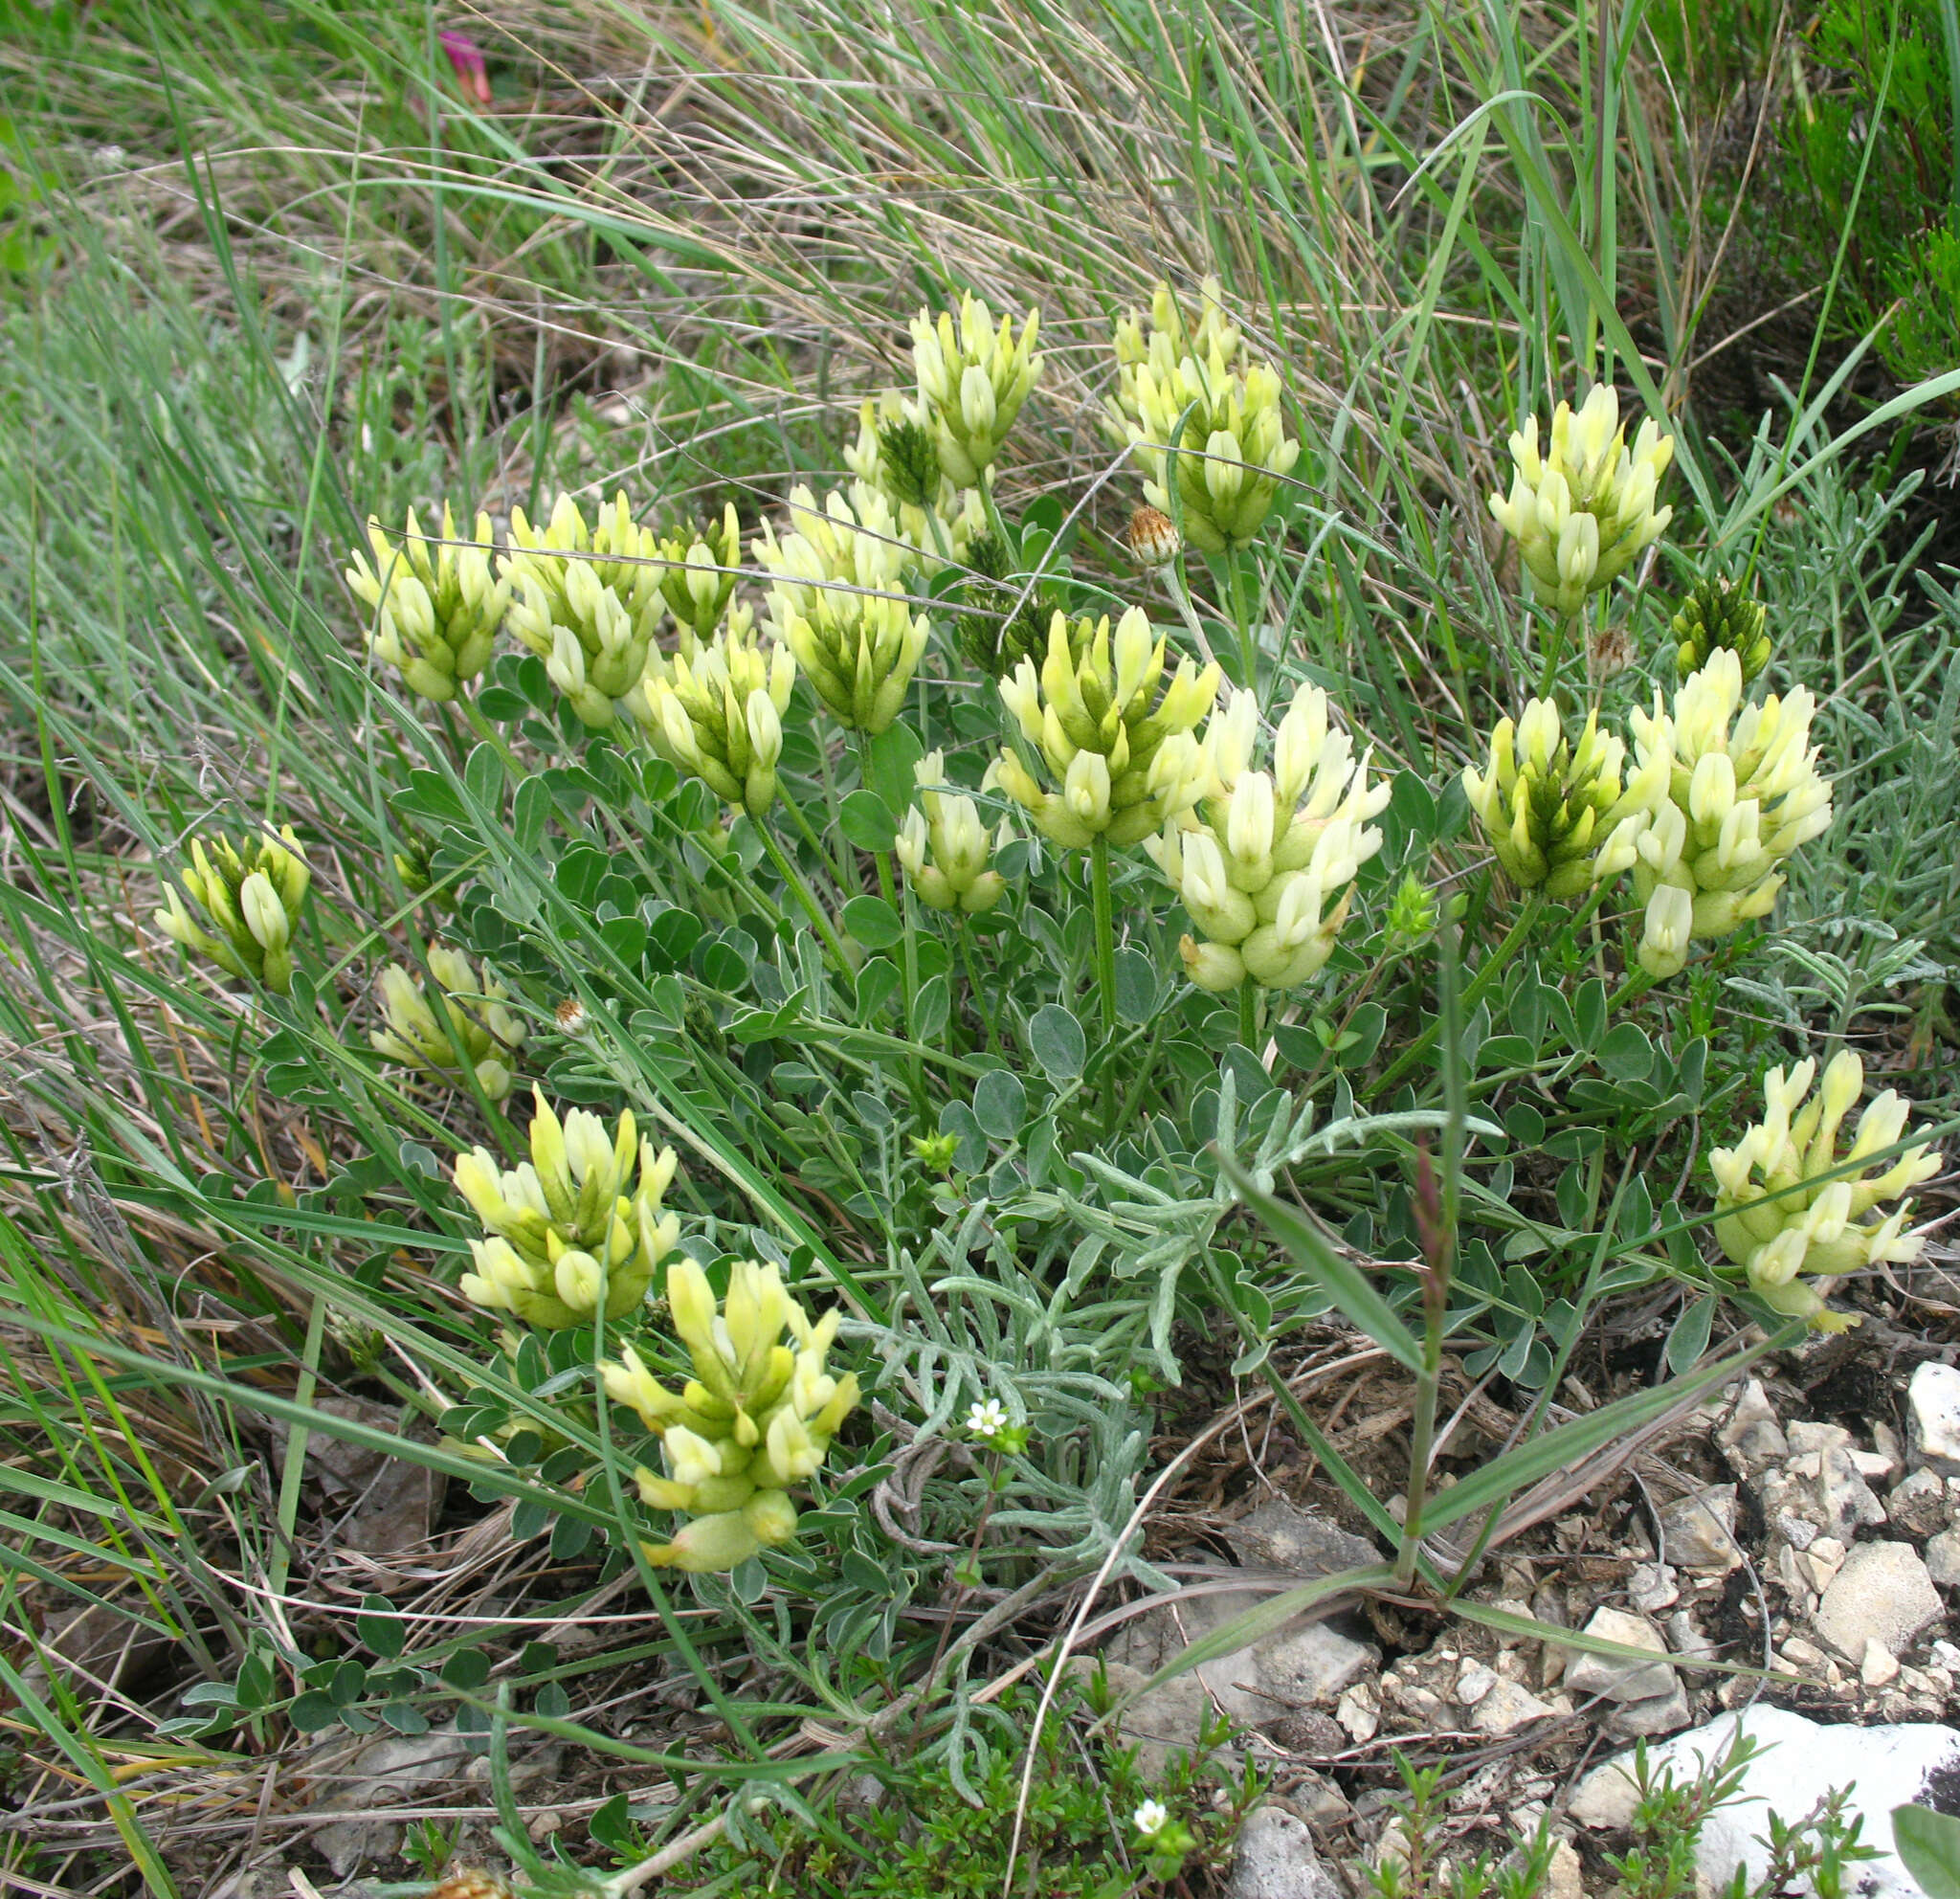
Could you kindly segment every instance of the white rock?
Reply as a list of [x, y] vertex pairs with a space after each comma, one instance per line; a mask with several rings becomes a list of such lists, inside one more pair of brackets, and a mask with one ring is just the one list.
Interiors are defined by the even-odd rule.
[[1847, 1452], [1854, 1466], [1868, 1484], [1880, 1484], [1889, 1482], [1899, 1469], [1898, 1459], [1880, 1451], [1865, 1451], [1853, 1447]]
[[1877, 1637], [1867, 1640], [1860, 1662], [1860, 1680], [1868, 1687], [1881, 1687], [1899, 1677], [1901, 1665], [1896, 1656]]
[[[1377, 1657], [1373, 1648], [1352, 1641], [1324, 1621], [1301, 1618], [1236, 1653], [1198, 1665], [1192, 1673], [1202, 1694], [1236, 1725], [1253, 1726], [1279, 1718], [1299, 1708], [1332, 1702], [1371, 1668]], [[1150, 1673], [1238, 1614], [1268, 1599], [1255, 1592], [1235, 1590], [1189, 1597], [1153, 1609], [1137, 1620], [1110, 1653], [1110, 1660]], [[1152, 1709], [1160, 1722], [1185, 1704], [1182, 1699]], [[1173, 1681], [1151, 1696], [1151, 1701], [1177, 1686]], [[1181, 1745], [1195, 1745], [1196, 1728]]]
[[1667, 1560], [1686, 1569], [1726, 1571], [1743, 1560], [1733, 1536], [1736, 1506], [1735, 1486], [1711, 1486], [1699, 1494], [1677, 1501], [1661, 1511], [1660, 1524]]
[[1500, 1678], [1494, 1670], [1481, 1664], [1471, 1664], [1463, 1669], [1458, 1680], [1455, 1697], [1460, 1706], [1473, 1708], [1498, 1685]]
[[1818, 1535], [1817, 1528], [1803, 1518], [1790, 1513], [1784, 1513], [1776, 1517], [1775, 1533], [1793, 1548], [1800, 1552], [1806, 1551]]
[[1548, 1717], [1558, 1710], [1517, 1684], [1499, 1679], [1480, 1700], [1471, 1714], [1471, 1726], [1478, 1731], [1494, 1736], [1506, 1736], [1534, 1721]]
[[1759, 1380], [1748, 1380], [1729, 1418], [1717, 1431], [1717, 1443], [1748, 1472], [1784, 1460], [1790, 1450], [1776, 1413]]
[[1246, 1819], [1236, 1844], [1234, 1866], [1227, 1891], [1228, 1899], [1344, 1899], [1343, 1888], [1319, 1859], [1310, 1827], [1303, 1821], [1280, 1807], [1260, 1806]]
[[1581, 1862], [1578, 1855], [1569, 1841], [1561, 1839], [1556, 1842], [1547, 1870], [1546, 1880], [1542, 1889], [1543, 1899], [1585, 1899]]
[[1625, 1829], [1631, 1822], [1638, 1798], [1637, 1786], [1631, 1776], [1632, 1754], [1606, 1763], [1589, 1772], [1575, 1788], [1567, 1808], [1570, 1818], [1589, 1828], [1601, 1831]]
[[1826, 1564], [1835, 1569], [1841, 1567], [1847, 1553], [1846, 1545], [1839, 1540], [1832, 1537], [1819, 1536], [1814, 1540], [1808, 1552], [1813, 1560]]
[[[1618, 1703], [1636, 1702], [1671, 1694], [1677, 1686], [1674, 1671], [1664, 1660], [1647, 1665], [1619, 1658], [1580, 1652], [1568, 1664], [1564, 1685], [1576, 1695], [1600, 1695]], [[1664, 1658], [1667, 1652], [1663, 1639], [1646, 1619], [1602, 1607], [1589, 1620], [1584, 1633], [1620, 1644], [1649, 1650]]]
[[1887, 1520], [1884, 1506], [1859, 1472], [1848, 1451], [1837, 1446], [1820, 1453], [1820, 1468], [1812, 1487], [1827, 1531], [1839, 1541], [1850, 1542], [1859, 1528], [1882, 1524]]
[[[1864, 1899], [1922, 1899], [1919, 1888], [1888, 1847], [1892, 1808], [1923, 1800], [1930, 1776], [1960, 1771], [1960, 1731], [1932, 1722], [1876, 1727], [1822, 1726], [1790, 1711], [1760, 1704], [1742, 1715], [1727, 1715], [1648, 1749], [1651, 1775], [1672, 1765], [1679, 1782], [1726, 1751], [1739, 1726], [1765, 1745], [1746, 1772], [1739, 1800], [1717, 1810], [1704, 1825], [1698, 1852], [1698, 1871], [1719, 1891], [1742, 1865], [1751, 1885], [1768, 1870], [1768, 1851], [1755, 1836], [1767, 1834], [1769, 1812], [1795, 1821], [1832, 1789], [1852, 1788], [1851, 1807], [1864, 1816], [1861, 1839], [1882, 1851], [1879, 1858], [1856, 1867], [1850, 1885]], [[1570, 1809], [1573, 1818], [1592, 1828], [1624, 1827], [1631, 1819], [1635, 1798], [1629, 1754], [1594, 1769], [1576, 1788]]]
[[1902, 1653], [1921, 1632], [1940, 1619], [1945, 1607], [1925, 1563], [1909, 1543], [1875, 1542], [1856, 1546], [1822, 1598], [1813, 1620], [1817, 1631], [1837, 1652], [1857, 1663], [1863, 1655], [1867, 1642], [1875, 1637], [1896, 1655]]
[[1678, 1681], [1670, 1693], [1638, 1701], [1623, 1703], [1612, 1709], [1604, 1724], [1606, 1733], [1613, 1738], [1651, 1737], [1674, 1732], [1689, 1725], [1693, 1718], [1693, 1708], [1685, 1689]]
[[1949, 1477], [1960, 1475], [1960, 1369], [1929, 1360], [1916, 1368], [1907, 1389], [1907, 1424], [1909, 1456], [1912, 1463]]
[[1711, 1641], [1696, 1624], [1691, 1615], [1685, 1610], [1680, 1610], [1668, 1619], [1667, 1632], [1670, 1648], [1677, 1654], [1690, 1658], [1715, 1659], [1715, 1647]]
[[1842, 1426], [1820, 1421], [1799, 1420], [1791, 1423], [1786, 1429], [1791, 1450], [1794, 1455], [1818, 1452], [1831, 1447], [1849, 1448], [1854, 1441], [1851, 1432]]
[[1380, 1710], [1375, 1696], [1366, 1684], [1344, 1694], [1335, 1708], [1335, 1719], [1358, 1746], [1373, 1739], [1380, 1727]]
[[1629, 1598], [1636, 1610], [1644, 1615], [1652, 1615], [1674, 1605], [1679, 1599], [1681, 1593], [1671, 1565], [1638, 1564], [1634, 1569], [1629, 1579]]
[[1931, 1537], [1926, 1546], [1925, 1560], [1932, 1580], [1943, 1588], [1960, 1585], [1960, 1530], [1949, 1529]]

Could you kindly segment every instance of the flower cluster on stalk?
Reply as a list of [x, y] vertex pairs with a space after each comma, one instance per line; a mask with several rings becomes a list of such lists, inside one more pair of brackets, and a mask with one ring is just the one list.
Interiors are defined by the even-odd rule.
[[477, 678], [485, 665], [511, 599], [510, 582], [491, 576], [492, 526], [487, 513], [477, 513], [474, 542], [459, 545], [452, 508], [444, 502], [439, 541], [433, 545], [411, 507], [404, 538], [396, 545], [371, 515], [366, 525], [373, 564], [357, 548], [344, 576], [350, 591], [372, 614], [364, 633], [372, 657], [396, 668], [410, 690], [435, 703], [455, 700], [458, 685]]
[[464, 952], [437, 944], [428, 949], [429, 972], [442, 992], [447, 1027], [431, 1007], [416, 973], [403, 965], [390, 965], [377, 985], [386, 1029], [370, 1032], [370, 1044], [386, 1060], [434, 1074], [455, 1074], [467, 1064], [489, 1100], [500, 1103], [509, 1095], [513, 1081], [510, 1061], [526, 1037], [526, 1025], [506, 1007], [511, 992], [492, 976], [487, 965], [476, 970]]
[[183, 895], [174, 882], [164, 885], [165, 906], [156, 912], [154, 921], [163, 933], [195, 955], [203, 956], [233, 976], [259, 981], [278, 994], [289, 994], [294, 967], [290, 942], [310, 887], [310, 870], [290, 826], [274, 836], [268, 831], [254, 833], [237, 845], [222, 835], [190, 840], [190, 861], [178, 870]]
[[842, 1315], [834, 1309], [815, 1322], [786, 1288], [776, 1265], [736, 1261], [720, 1312], [705, 1274], [696, 1262], [681, 1257], [667, 1270], [667, 1296], [674, 1330], [688, 1352], [694, 1374], [678, 1395], [662, 1385], [633, 1347], [601, 1368], [605, 1389], [612, 1400], [631, 1408], [661, 1441], [665, 1475], [643, 1468], [635, 1473], [643, 1503], [693, 1518], [667, 1544], [642, 1546], [649, 1562], [693, 1572], [727, 1571], [764, 1548], [791, 1540], [798, 1517], [789, 1491], [820, 1469], [835, 1434], [858, 1399], [856, 1374], [834, 1377], [826, 1364]]
[[1556, 704], [1534, 698], [1517, 724], [1504, 717], [1492, 731], [1484, 768], [1465, 767], [1461, 777], [1470, 805], [1502, 867], [1522, 889], [1543, 888], [1548, 897], [1563, 902], [1583, 893], [1600, 875], [1600, 847], [1621, 820], [1646, 808], [1658, 790], [1658, 773], [1623, 787], [1624, 743], [1598, 730], [1596, 713], [1590, 713], [1577, 748], [1568, 742]]
[[1882, 1205], [1939, 1173], [1944, 1160], [1921, 1140], [1885, 1165], [1874, 1159], [1904, 1137], [1910, 1107], [1894, 1090], [1885, 1090], [1865, 1106], [1848, 1148], [1838, 1152], [1840, 1132], [1863, 1087], [1860, 1058], [1847, 1048], [1831, 1059], [1814, 1096], [1815, 1059], [1769, 1070], [1764, 1083], [1765, 1115], [1731, 1147], [1713, 1150], [1709, 1163], [1717, 1187], [1715, 1234], [1727, 1259], [1745, 1269], [1749, 1286], [1776, 1310], [1810, 1320], [1815, 1329], [1841, 1332], [1856, 1317], [1829, 1310], [1823, 1302], [1829, 1280], [1877, 1264], [1910, 1262], [1925, 1248], [1924, 1233], [1904, 1230], [1913, 1203], [1904, 1198], [1889, 1214], [1870, 1218]]
[[1138, 843], [1193, 802], [1206, 786], [1201, 749], [1192, 733], [1211, 707], [1221, 679], [1215, 662], [1200, 670], [1186, 657], [1165, 684], [1167, 642], [1153, 632], [1141, 609], [1125, 611], [1112, 635], [1108, 619], [1071, 622], [1059, 612], [1051, 620], [1047, 652], [1039, 671], [1027, 658], [997, 688], [1029, 748], [1046, 768], [1050, 783], [1044, 784], [1012, 748], [1001, 751], [996, 771], [1001, 789], [1027, 811], [1044, 835], [1063, 848], [1087, 848], [1098, 837], [1116, 846]]
[[1629, 450], [1620, 419], [1617, 392], [1608, 384], [1595, 385], [1576, 413], [1564, 401], [1555, 410], [1548, 447], [1541, 453], [1539, 420], [1533, 415], [1508, 439], [1514, 469], [1509, 494], [1488, 497], [1491, 514], [1514, 542], [1540, 592], [1564, 618], [1575, 614], [1591, 593], [1602, 591], [1663, 532], [1672, 516], [1671, 506], [1656, 506], [1659, 481], [1671, 462], [1674, 443], [1651, 417], [1642, 420]]
[[642, 1305], [655, 1270], [679, 1242], [679, 1218], [661, 1204], [677, 1170], [676, 1154], [638, 1136], [632, 1112], [623, 1112], [612, 1133], [595, 1114], [574, 1108], [561, 1121], [536, 1089], [529, 1131], [530, 1159], [504, 1171], [482, 1146], [457, 1160], [454, 1183], [485, 1229], [486, 1237], [470, 1242], [475, 1267], [458, 1282], [464, 1297], [487, 1310], [506, 1310], [539, 1329], [561, 1329], [591, 1320], [602, 1307], [609, 1321], [622, 1318]]
[[546, 526], [539, 530], [515, 507], [501, 570], [512, 591], [508, 625], [524, 646], [543, 660], [549, 678], [585, 726], [607, 730], [622, 716], [642, 713], [644, 681], [664, 670], [655, 639], [666, 597], [662, 588], [663, 547], [657, 533], [635, 523], [622, 491], [590, 526], [571, 495], [559, 495]]
[[1040, 372], [1042, 359], [1036, 349], [1039, 313], [1030, 307], [1016, 336], [1011, 318], [1003, 314], [996, 326], [988, 304], [969, 291], [963, 296], [957, 319], [943, 311], [935, 322], [924, 308], [912, 319], [913, 355], [924, 423], [930, 426], [939, 468], [959, 488], [975, 488], [993, 460]]
[[1178, 946], [1189, 976], [1200, 988], [1222, 993], [1246, 981], [1276, 991], [1296, 987], [1325, 966], [1348, 909], [1354, 876], [1380, 848], [1383, 834], [1370, 822], [1389, 802], [1388, 783], [1369, 787], [1366, 758], [1356, 760], [1348, 733], [1330, 725], [1325, 690], [1302, 685], [1273, 736], [1267, 769], [1251, 769], [1260, 734], [1254, 696], [1240, 691], [1209, 724], [1202, 751], [1203, 791], [1195, 805], [1145, 844], [1203, 938], [1186, 935]]
[[[1133, 314], [1119, 323], [1114, 336], [1119, 383], [1105, 412], [1118, 439], [1130, 447], [1145, 472], [1147, 499], [1169, 519], [1181, 511], [1184, 532], [1203, 552], [1217, 553], [1250, 545], [1272, 509], [1280, 483], [1299, 458], [1300, 443], [1287, 435], [1281, 412], [1281, 383], [1271, 365], [1250, 358], [1239, 330], [1224, 317], [1217, 279], [1206, 279], [1201, 288], [1201, 316], [1195, 325], [1188, 324], [1168, 284], [1157, 285], [1148, 324]], [[1171, 444], [1177, 436], [1173, 473]]]
[[739, 518], [732, 503], [726, 503], [720, 524], [701, 528], [683, 539], [679, 533], [659, 539], [656, 551], [664, 564], [658, 571], [659, 592], [679, 632], [679, 651], [689, 654], [714, 637], [729, 608], [737, 581], [742, 550]]
[[874, 736], [891, 726], [928, 641], [930, 621], [911, 610], [902, 577], [908, 550], [890, 507], [880, 495], [859, 483], [856, 505], [835, 491], [819, 508], [809, 487], [798, 485], [791, 494], [791, 530], [780, 539], [767, 523], [751, 552], [773, 577], [768, 605], [769, 632], [791, 653], [826, 708], [847, 728]]
[[[934, 749], [914, 767], [920, 803], [907, 809], [893, 847], [910, 887], [929, 908], [972, 915], [993, 908], [1005, 891], [1005, 879], [988, 864], [991, 853], [1008, 843], [1013, 832], [1005, 817], [991, 838], [970, 794], [946, 789], [944, 754]], [[981, 789], [986, 792], [998, 779], [998, 765], [991, 765]]]
[[788, 647], [772, 642], [768, 653], [730, 624], [692, 658], [678, 653], [664, 677], [649, 680], [644, 716], [655, 748], [679, 769], [702, 778], [722, 799], [759, 818], [774, 801], [777, 790], [776, 766], [782, 750], [781, 718], [794, 686], [795, 662]]
[[1640, 781], [1654, 789], [1647, 808], [1617, 825], [1601, 857], [1604, 874], [1630, 867], [1645, 914], [1637, 959], [1658, 979], [1682, 969], [1691, 941], [1726, 936], [1746, 920], [1768, 914], [1784, 881], [1780, 866], [1798, 846], [1827, 831], [1833, 818], [1830, 784], [1817, 772], [1818, 749], [1809, 743], [1815, 702], [1804, 687], [1744, 705], [1741, 658], [1733, 649], [1718, 647], [1676, 693], [1670, 715], [1658, 689], [1651, 714], [1636, 708], [1630, 719]]

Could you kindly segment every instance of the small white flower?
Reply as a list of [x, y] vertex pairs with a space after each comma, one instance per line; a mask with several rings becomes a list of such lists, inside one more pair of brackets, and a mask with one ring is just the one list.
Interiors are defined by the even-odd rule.
[[1161, 1801], [1147, 1798], [1138, 1806], [1133, 1815], [1133, 1823], [1140, 1837], [1147, 1841], [1155, 1839], [1169, 1824], [1170, 1816], [1168, 1807]]
[[990, 1398], [984, 1401], [976, 1401], [970, 1407], [966, 1419], [966, 1428], [971, 1436], [982, 1439], [996, 1437], [1008, 1427], [1008, 1418], [1004, 1407], [998, 1399]]

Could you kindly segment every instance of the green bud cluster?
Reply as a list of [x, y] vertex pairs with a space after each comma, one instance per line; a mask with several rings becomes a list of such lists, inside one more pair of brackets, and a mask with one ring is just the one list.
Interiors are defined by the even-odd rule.
[[1051, 619], [1047, 651], [1039, 672], [1027, 659], [997, 688], [1023, 739], [1047, 769], [1052, 784], [1044, 785], [1013, 750], [1002, 750], [997, 761], [998, 783], [1053, 842], [1067, 848], [1086, 847], [1099, 836], [1117, 846], [1138, 843], [1196, 800], [1207, 783], [1201, 748], [1192, 733], [1212, 706], [1221, 679], [1215, 661], [1199, 671], [1187, 657], [1166, 685], [1166, 640], [1154, 635], [1141, 609], [1125, 611], [1112, 637], [1109, 621], [1071, 623], [1058, 612]]
[[529, 1134], [530, 1159], [507, 1172], [480, 1146], [457, 1161], [454, 1183], [487, 1232], [471, 1245], [475, 1267], [458, 1282], [464, 1297], [486, 1309], [506, 1310], [541, 1329], [561, 1329], [591, 1320], [600, 1308], [602, 1284], [606, 1317], [617, 1321], [642, 1305], [655, 1270], [679, 1242], [679, 1218], [661, 1207], [678, 1164], [672, 1148], [657, 1151], [637, 1132], [630, 1110], [610, 1135], [597, 1116], [575, 1108], [561, 1122], [536, 1089]]
[[1567, 741], [1555, 703], [1534, 698], [1516, 726], [1506, 717], [1493, 729], [1485, 768], [1466, 767], [1461, 777], [1470, 804], [1503, 868], [1522, 889], [1543, 888], [1552, 900], [1566, 901], [1588, 889], [1595, 880], [1597, 854], [1609, 832], [1638, 803], [1623, 794], [1624, 743], [1597, 729], [1596, 714], [1590, 714], [1576, 751]]
[[439, 944], [428, 950], [429, 973], [444, 993], [443, 1005], [448, 1027], [436, 1017], [414, 972], [399, 964], [384, 970], [377, 988], [387, 1028], [370, 1032], [370, 1044], [386, 1060], [433, 1074], [457, 1074], [464, 1063], [473, 1070], [487, 1098], [498, 1103], [508, 1097], [513, 1082], [510, 1061], [526, 1035], [526, 1024], [504, 1006], [511, 993], [491, 975], [487, 964], [474, 970], [466, 954]]
[[1024, 587], [1010, 579], [1011, 566], [1007, 544], [991, 530], [974, 537], [965, 550], [969, 576], [961, 589], [962, 613], [956, 627], [961, 652], [977, 668], [997, 681], [1013, 672], [1024, 659], [1038, 664], [1046, 652], [1049, 627], [1058, 607], [1052, 589], [1038, 582], [1023, 598]]
[[1676, 644], [1678, 677], [1682, 680], [1704, 667], [1713, 652], [1725, 647], [1738, 656], [1745, 687], [1761, 673], [1772, 655], [1772, 645], [1767, 634], [1767, 609], [1732, 586], [1724, 576], [1709, 576], [1698, 582], [1673, 619], [1671, 631]]
[[310, 872], [292, 828], [283, 827], [276, 838], [268, 832], [254, 833], [238, 846], [223, 836], [190, 840], [190, 861], [178, 870], [183, 892], [172, 882], [164, 887], [165, 907], [154, 913], [158, 928], [191, 953], [204, 956], [231, 975], [257, 980], [281, 995], [290, 992], [293, 965], [290, 943], [310, 885]]
[[373, 614], [365, 634], [373, 658], [397, 667], [408, 689], [436, 703], [454, 700], [459, 685], [481, 673], [512, 596], [508, 580], [493, 581], [490, 561], [493, 529], [487, 513], [477, 514], [474, 543], [458, 545], [452, 508], [444, 502], [439, 543], [433, 546], [411, 508], [404, 541], [397, 547], [371, 515], [367, 527], [374, 566], [357, 549], [345, 575], [349, 590]]
[[664, 1388], [632, 1347], [601, 1368], [607, 1396], [632, 1409], [661, 1441], [665, 1475], [642, 1468], [635, 1473], [641, 1498], [649, 1507], [684, 1512], [694, 1519], [666, 1544], [642, 1546], [649, 1562], [691, 1572], [725, 1572], [765, 1548], [789, 1542], [796, 1532], [797, 1513], [788, 1492], [820, 1469], [833, 1438], [858, 1398], [856, 1376], [833, 1377], [826, 1361], [842, 1315], [834, 1309], [815, 1323], [784, 1287], [777, 1266], [738, 1260], [731, 1267], [727, 1295], [719, 1312], [705, 1274], [694, 1261], [680, 1257], [667, 1271], [668, 1303], [674, 1330], [689, 1354], [694, 1375], [678, 1395]]

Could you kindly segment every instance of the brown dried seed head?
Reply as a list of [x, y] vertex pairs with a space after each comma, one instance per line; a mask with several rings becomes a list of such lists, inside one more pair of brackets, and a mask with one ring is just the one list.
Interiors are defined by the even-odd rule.
[[451, 1872], [442, 1882], [431, 1890], [428, 1899], [512, 1899], [511, 1888], [501, 1880], [480, 1868], [460, 1868]]
[[1154, 506], [1143, 505], [1134, 509], [1126, 532], [1126, 543], [1134, 558], [1146, 568], [1163, 567], [1172, 561], [1180, 551], [1181, 540], [1173, 524], [1168, 516]]
[[[557, 1026], [561, 1032], [568, 1036], [578, 1036], [584, 1032], [588, 1021], [588, 1012], [582, 1000], [576, 996], [564, 999], [556, 1006], [555, 1017]], [[455, 1899], [462, 1899], [462, 1895], [457, 1895]]]

